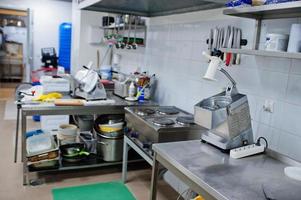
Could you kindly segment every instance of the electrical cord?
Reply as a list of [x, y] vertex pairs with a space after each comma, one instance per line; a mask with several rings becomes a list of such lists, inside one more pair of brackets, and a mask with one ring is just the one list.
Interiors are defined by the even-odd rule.
[[[185, 190], [180, 194], [179, 195], [176, 200], [179, 200], [182, 196], [184, 200], [188, 200], [192, 198], [195, 193], [189, 188]], [[183, 196], [186, 194], [186, 197]]]
[[186, 193], [190, 190], [189, 188], [185, 190], [181, 193], [179, 195], [176, 200], [178, 200]]
[[265, 143], [265, 152], [268, 147], [268, 142], [266, 138], [264, 137], [259, 137], [256, 142], [256, 146], [257, 144], [258, 146], [262, 144], [260, 142], [262, 139]]

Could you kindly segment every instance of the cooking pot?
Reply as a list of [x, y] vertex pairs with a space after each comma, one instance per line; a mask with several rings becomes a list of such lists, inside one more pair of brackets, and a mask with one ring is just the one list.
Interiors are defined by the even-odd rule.
[[114, 137], [97, 133], [97, 151], [104, 161], [111, 162], [121, 161], [122, 160], [123, 150], [123, 135]]
[[118, 137], [123, 136], [124, 132], [123, 130], [124, 122], [124, 116], [122, 115], [102, 115], [95, 120], [94, 129], [97, 133], [110, 137]]

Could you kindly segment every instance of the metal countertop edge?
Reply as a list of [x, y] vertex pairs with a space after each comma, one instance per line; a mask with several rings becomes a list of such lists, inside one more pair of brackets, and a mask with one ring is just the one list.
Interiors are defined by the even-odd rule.
[[[158, 156], [160, 160], [161, 159], [165, 160], [175, 167], [177, 166], [177, 170], [181, 172], [182, 174], [190, 179], [194, 182], [196, 183], [200, 181], [201, 183], [200, 187], [204, 189], [207, 193], [211, 195], [218, 200], [230, 200], [205, 182], [200, 178], [196, 176], [191, 172], [181, 165], [181, 164], [171, 157], [162, 152], [158, 147], [156, 146], [161, 144], [155, 144], [154, 146], [153, 144], [153, 149], [157, 154], [157, 158]], [[278, 161], [288, 165], [301, 167], [301, 163], [275, 151], [268, 149], [266, 153], [266, 155]]]
[[[188, 178], [195, 182], [201, 181], [202, 185], [200, 185], [207, 193], [211, 195], [218, 200], [230, 200], [219, 192], [213, 188], [201, 179], [200, 178], [196, 176], [188, 170], [187, 170], [181, 165], [176, 161], [169, 156], [168, 156], [163, 153], [158, 149], [157, 148], [155, 144], [153, 147], [153, 149], [157, 154], [157, 156], [167, 161], [173, 165], [178, 167], [176, 168], [185, 176], [190, 177]], [[163, 155], [165, 156], [162, 156]]]

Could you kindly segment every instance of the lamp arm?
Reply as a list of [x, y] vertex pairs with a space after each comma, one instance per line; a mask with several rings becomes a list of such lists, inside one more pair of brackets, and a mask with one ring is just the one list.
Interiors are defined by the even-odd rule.
[[235, 89], [236, 86], [236, 82], [232, 77], [226, 70], [221, 67], [219, 69], [220, 73], [221, 72], [229, 79]]

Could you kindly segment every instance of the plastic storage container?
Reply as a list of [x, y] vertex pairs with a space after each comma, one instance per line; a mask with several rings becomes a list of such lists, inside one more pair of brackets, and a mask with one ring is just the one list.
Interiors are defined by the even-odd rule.
[[267, 34], [266, 37], [265, 49], [269, 51], [286, 51], [288, 46], [288, 42], [289, 36], [285, 34], [281, 34], [271, 33], [269, 34]]
[[105, 80], [112, 80], [112, 70], [111, 66], [107, 65], [102, 65], [104, 66], [101, 66], [100, 70], [101, 78]]
[[37, 154], [48, 152], [46, 151], [52, 150], [55, 146], [52, 136], [50, 134], [42, 133], [43, 134], [34, 135], [28, 138], [27, 139], [26, 145], [27, 153], [28, 156], [39, 155]]
[[71, 23], [62, 23], [59, 27], [59, 65], [64, 67], [65, 69], [65, 71], [70, 72], [70, 66], [71, 48], [71, 35], [72, 27]]

